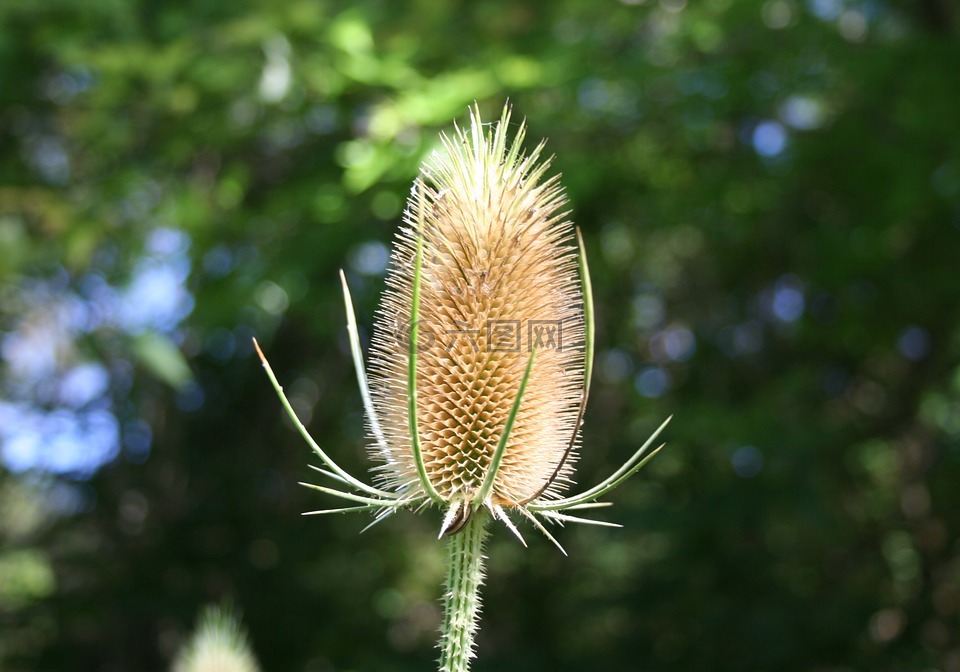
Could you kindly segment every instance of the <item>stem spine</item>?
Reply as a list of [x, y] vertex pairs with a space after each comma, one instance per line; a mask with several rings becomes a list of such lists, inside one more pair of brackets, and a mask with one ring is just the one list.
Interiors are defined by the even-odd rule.
[[441, 641], [440, 672], [468, 672], [471, 659], [474, 655], [474, 637], [477, 630], [480, 611], [479, 591], [484, 579], [484, 564], [483, 545], [488, 533], [487, 524], [489, 516], [481, 509], [471, 515], [462, 530], [448, 538], [448, 573], [444, 598], [444, 618], [441, 630]]

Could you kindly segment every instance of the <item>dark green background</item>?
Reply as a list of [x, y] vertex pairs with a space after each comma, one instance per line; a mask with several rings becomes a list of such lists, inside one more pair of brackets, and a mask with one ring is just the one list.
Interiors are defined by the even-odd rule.
[[[625, 527], [560, 529], [568, 558], [526, 526], [527, 550], [500, 529], [492, 539], [476, 670], [960, 670], [960, 11], [949, 0], [678, 0], [525, 2], [428, 0], [418, 2], [3, 0], [0, 13], [0, 396], [7, 404], [0, 449], [9, 451], [28, 409], [55, 415], [65, 402], [49, 392], [78, 363], [100, 363], [110, 385], [85, 406], [117, 419], [120, 454], [99, 470], [0, 469], [0, 667], [4, 670], [164, 670], [204, 604], [229, 598], [240, 608], [264, 671], [431, 670], [443, 569], [437, 512], [400, 515], [360, 536], [365, 517], [301, 518], [334, 502], [295, 483], [313, 478], [308, 450], [291, 428], [248, 343], [256, 334], [320, 444], [356, 474], [366, 473], [360, 402], [349, 358], [336, 269], [347, 268], [361, 325], [370, 326], [383, 278], [367, 272], [398, 226], [402, 203], [420, 161], [475, 99], [492, 120], [508, 97], [534, 140], [546, 136], [590, 256], [598, 314], [597, 370], [577, 478], [584, 487], [607, 475], [670, 413], [667, 448], [599, 513]], [[157, 263], [156, 231], [173, 240], [187, 307], [169, 324], [132, 325], [106, 319], [61, 333], [53, 369], [24, 370], [22, 352], [63, 302], [93, 305], [93, 286], [123, 294], [146, 264]]]

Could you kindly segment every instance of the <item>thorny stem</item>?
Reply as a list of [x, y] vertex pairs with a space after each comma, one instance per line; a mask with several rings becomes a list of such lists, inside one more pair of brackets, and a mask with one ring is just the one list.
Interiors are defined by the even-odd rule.
[[441, 641], [440, 672], [468, 672], [470, 660], [474, 655], [474, 636], [477, 630], [480, 610], [479, 590], [483, 580], [483, 544], [488, 533], [486, 528], [489, 517], [483, 510], [470, 517], [462, 531], [448, 538], [448, 573], [444, 598], [444, 619], [441, 630]]

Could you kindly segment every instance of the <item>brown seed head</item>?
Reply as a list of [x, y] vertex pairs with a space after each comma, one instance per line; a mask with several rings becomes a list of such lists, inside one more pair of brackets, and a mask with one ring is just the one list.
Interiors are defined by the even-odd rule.
[[408, 422], [408, 354], [417, 236], [423, 236], [417, 372], [417, 412], [424, 467], [431, 484], [446, 502], [471, 496], [481, 485], [521, 384], [532, 347], [536, 349], [535, 363], [490, 496], [494, 505], [516, 506], [538, 496], [555, 497], [568, 482], [573, 460], [566, 457], [575, 433], [583, 387], [584, 330], [581, 290], [572, 225], [559, 210], [566, 200], [556, 177], [543, 179], [550, 160], [541, 160], [542, 143], [528, 155], [521, 154], [524, 125], [518, 127], [512, 141], [508, 141], [509, 109], [505, 109], [499, 123], [486, 129], [473, 108], [469, 129], [457, 128], [453, 137], [442, 136], [443, 148], [423, 168], [412, 192], [392, 255], [392, 264], [374, 327], [369, 370], [372, 400], [387, 441], [372, 448], [389, 489], [413, 493], [421, 491]]

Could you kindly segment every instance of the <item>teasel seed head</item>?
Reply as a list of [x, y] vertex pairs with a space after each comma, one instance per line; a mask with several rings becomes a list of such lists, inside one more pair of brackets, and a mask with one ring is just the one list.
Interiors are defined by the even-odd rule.
[[408, 400], [409, 342], [413, 320], [415, 263], [419, 242], [421, 256], [416, 376], [417, 412], [423, 464], [429, 482], [443, 501], [472, 500], [489, 472], [533, 349], [536, 357], [489, 496], [493, 506], [515, 507], [541, 494], [554, 497], [569, 479], [584, 387], [584, 334], [583, 303], [573, 228], [561, 210], [566, 201], [556, 176], [544, 179], [550, 161], [541, 159], [543, 144], [522, 155], [523, 123], [508, 141], [510, 114], [506, 108], [498, 124], [486, 129], [474, 107], [469, 126], [442, 138], [443, 151], [433, 153], [414, 185], [394, 249], [371, 346], [370, 382], [374, 408], [381, 421], [386, 448], [374, 438], [373, 457], [382, 462], [383, 486], [398, 493], [423, 491], [412, 445]]
[[609, 505], [598, 500], [643, 467], [663, 446], [650, 450], [669, 417], [615, 473], [578, 495], [560, 496], [570, 484], [591, 377], [593, 357], [593, 311], [590, 279], [582, 237], [566, 218], [564, 194], [556, 176], [546, 176], [551, 162], [543, 157], [543, 142], [526, 155], [521, 151], [526, 125], [519, 123], [511, 141], [509, 106], [495, 125], [484, 125], [475, 105], [467, 128], [456, 127], [452, 136], [442, 135], [442, 148], [425, 163], [414, 183], [394, 249], [385, 292], [377, 313], [371, 347], [369, 380], [365, 369], [356, 318], [345, 276], [341, 276], [351, 350], [365, 410], [372, 457], [377, 463], [377, 485], [368, 485], [346, 472], [317, 444], [300, 421], [255, 340], [256, 350], [291, 420], [325, 466], [315, 469], [346, 489], [303, 483], [307, 487], [351, 501], [351, 506], [307, 512], [311, 515], [358, 511], [375, 511], [374, 525], [402, 508], [418, 510], [432, 504], [445, 510], [440, 534], [457, 534], [482, 507], [522, 539], [506, 511], [516, 511], [563, 550], [542, 522], [572, 522], [611, 526], [618, 525], [572, 515], [568, 512]]

